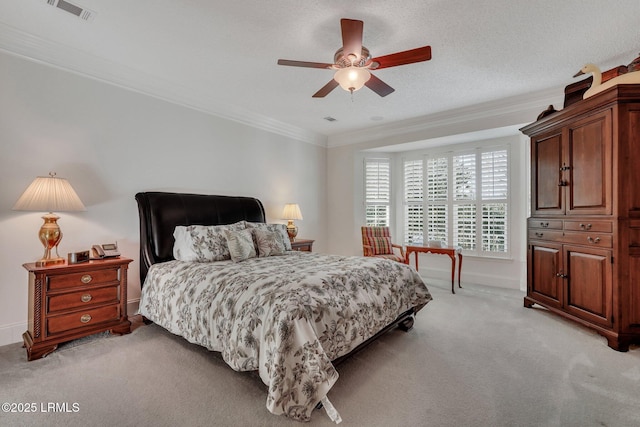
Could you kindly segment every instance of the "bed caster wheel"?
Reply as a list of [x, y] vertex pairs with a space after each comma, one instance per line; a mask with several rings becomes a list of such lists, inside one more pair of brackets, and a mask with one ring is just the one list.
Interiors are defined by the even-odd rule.
[[398, 326], [402, 330], [406, 332], [413, 328], [414, 322], [414, 318], [413, 316], [409, 316], [401, 321]]

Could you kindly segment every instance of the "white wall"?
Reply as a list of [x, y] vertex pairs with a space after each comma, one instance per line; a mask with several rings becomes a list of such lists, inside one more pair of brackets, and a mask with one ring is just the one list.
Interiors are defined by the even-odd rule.
[[139, 298], [138, 257], [138, 215], [134, 196], [136, 192], [155, 190], [250, 196], [260, 198], [265, 206], [268, 222], [286, 222], [279, 219], [284, 203], [295, 202], [300, 205], [305, 220], [298, 222], [300, 237], [317, 239], [313, 250], [322, 251], [327, 249], [326, 148], [294, 140], [41, 64], [0, 52], [0, 232], [2, 236], [0, 240], [0, 345], [21, 341], [21, 334], [26, 330], [28, 274], [21, 264], [35, 261], [42, 256], [43, 248], [37, 237], [42, 213], [11, 211], [13, 204], [34, 178], [52, 171], [69, 180], [87, 208], [87, 212], [59, 213], [63, 236], [59, 252], [64, 257], [68, 252], [88, 249], [91, 244], [117, 241], [124, 256], [134, 259], [129, 274], [129, 300], [134, 303]]

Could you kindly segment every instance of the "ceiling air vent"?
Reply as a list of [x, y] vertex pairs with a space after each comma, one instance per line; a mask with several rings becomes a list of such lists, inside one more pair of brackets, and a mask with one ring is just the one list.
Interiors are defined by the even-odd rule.
[[96, 14], [95, 12], [64, 0], [45, 0], [46, 3], [68, 13], [74, 15], [80, 19], [84, 21], [92, 21]]

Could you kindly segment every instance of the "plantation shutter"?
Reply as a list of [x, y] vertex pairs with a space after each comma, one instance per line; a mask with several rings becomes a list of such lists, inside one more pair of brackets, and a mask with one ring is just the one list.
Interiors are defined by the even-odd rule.
[[419, 244], [423, 243], [424, 237], [424, 229], [423, 186], [423, 160], [404, 160], [404, 242], [406, 245], [411, 244]]
[[365, 224], [368, 226], [389, 226], [390, 220], [390, 190], [391, 186], [390, 171], [390, 159], [365, 159]]
[[427, 240], [436, 240], [448, 242], [449, 217], [448, 196], [449, 188], [449, 175], [448, 177], [449, 166], [448, 157], [437, 157], [435, 158], [429, 158], [427, 162], [427, 209], [428, 213], [427, 226]]
[[482, 226], [481, 235], [483, 251], [492, 252], [508, 252], [508, 230], [507, 226], [508, 200], [508, 150], [496, 150], [498, 151], [482, 152], [481, 157], [482, 198]]
[[427, 188], [428, 200], [431, 202], [442, 202], [448, 200], [448, 162], [446, 157], [441, 157], [439, 158], [432, 158], [428, 159], [428, 179]]

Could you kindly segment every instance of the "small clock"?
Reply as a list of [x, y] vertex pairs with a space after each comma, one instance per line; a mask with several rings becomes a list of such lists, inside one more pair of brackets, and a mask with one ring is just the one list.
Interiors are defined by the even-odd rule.
[[88, 249], [87, 251], [83, 251], [72, 253], [68, 253], [68, 264], [76, 264], [86, 262], [90, 260], [90, 255]]

